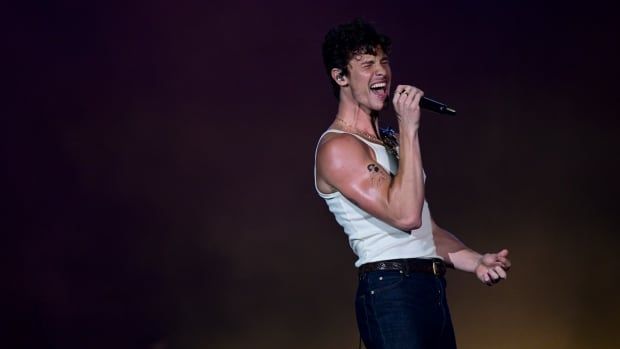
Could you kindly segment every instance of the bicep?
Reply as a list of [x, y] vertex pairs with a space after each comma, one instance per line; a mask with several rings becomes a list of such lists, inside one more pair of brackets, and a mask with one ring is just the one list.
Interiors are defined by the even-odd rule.
[[319, 174], [323, 179], [348, 199], [367, 212], [380, 219], [390, 221], [390, 216], [388, 210], [389, 189], [392, 181], [392, 176], [371, 156], [370, 151], [356, 139], [346, 139], [342, 138], [323, 145], [319, 152], [317, 160]]

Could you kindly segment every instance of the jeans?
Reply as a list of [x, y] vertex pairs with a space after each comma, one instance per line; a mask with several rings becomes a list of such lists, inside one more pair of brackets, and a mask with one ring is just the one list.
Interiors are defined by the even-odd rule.
[[356, 298], [356, 316], [361, 337], [367, 349], [455, 349], [456, 345], [454, 333], [445, 294], [446, 283], [445, 278], [428, 273], [396, 271], [375, 271], [364, 273], [360, 277]]

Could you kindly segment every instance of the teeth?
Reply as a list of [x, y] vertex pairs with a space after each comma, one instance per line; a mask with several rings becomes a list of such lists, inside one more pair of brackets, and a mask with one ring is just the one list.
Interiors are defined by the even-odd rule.
[[386, 87], [386, 83], [384, 82], [380, 83], [376, 83], [371, 85], [370, 88], [373, 89], [377, 89]]

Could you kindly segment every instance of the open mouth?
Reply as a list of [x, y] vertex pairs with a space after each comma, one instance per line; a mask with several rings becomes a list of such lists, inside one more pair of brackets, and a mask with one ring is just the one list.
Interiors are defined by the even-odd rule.
[[378, 82], [370, 85], [370, 90], [376, 95], [384, 99], [387, 95], [387, 83], [385, 82]]

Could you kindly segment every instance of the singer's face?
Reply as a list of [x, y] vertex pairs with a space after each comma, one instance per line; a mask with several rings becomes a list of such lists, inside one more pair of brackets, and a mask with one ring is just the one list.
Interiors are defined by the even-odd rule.
[[370, 114], [373, 111], [378, 111], [384, 108], [387, 104], [390, 89], [391, 71], [388, 58], [381, 48], [377, 46], [375, 55], [369, 54], [360, 54], [353, 57], [349, 63], [349, 82], [353, 99]]

